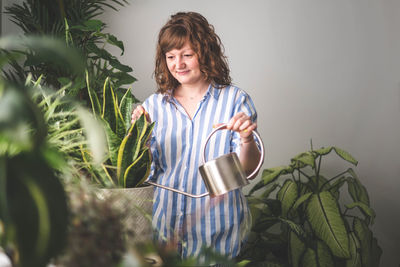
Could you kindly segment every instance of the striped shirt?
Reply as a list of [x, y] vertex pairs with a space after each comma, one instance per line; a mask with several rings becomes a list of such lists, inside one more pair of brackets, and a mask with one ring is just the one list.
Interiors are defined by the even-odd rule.
[[[144, 101], [143, 106], [155, 123], [150, 145], [153, 158], [151, 173], [149, 179], [160, 184], [178, 189], [193, 194], [201, 194], [207, 192], [198, 169], [202, 164], [203, 146], [207, 137], [213, 131], [213, 125], [220, 123], [227, 123], [237, 112], [245, 112], [255, 123], [257, 116], [254, 105], [249, 95], [239, 88], [231, 86], [221, 89], [217, 89], [210, 85], [203, 99], [199, 102], [194, 116], [191, 120], [185, 110], [174, 97], [162, 94], [154, 94]], [[162, 242], [173, 242], [177, 243], [182, 257], [185, 258], [198, 255], [202, 247], [211, 247], [217, 252], [230, 257], [238, 256], [242, 242], [250, 227], [251, 219], [246, 199], [240, 189], [235, 190], [221, 196], [212, 198], [208, 196], [200, 198], [193, 198], [161, 188], [155, 187], [152, 224], [155, 231], [155, 239]], [[226, 130], [222, 130], [213, 135], [207, 145], [206, 154], [209, 160], [233, 151], [240, 154], [240, 137], [238, 133]]]

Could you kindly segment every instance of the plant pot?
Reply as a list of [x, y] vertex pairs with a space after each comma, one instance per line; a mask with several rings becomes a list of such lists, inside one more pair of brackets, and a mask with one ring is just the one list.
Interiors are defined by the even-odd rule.
[[128, 235], [128, 245], [137, 245], [138, 243], [147, 242], [152, 240], [152, 226], [151, 222], [153, 202], [154, 186], [141, 186], [143, 187], [131, 188], [101, 189], [98, 193], [100, 198], [108, 201], [112, 201], [115, 208], [122, 211], [125, 215], [123, 223]]

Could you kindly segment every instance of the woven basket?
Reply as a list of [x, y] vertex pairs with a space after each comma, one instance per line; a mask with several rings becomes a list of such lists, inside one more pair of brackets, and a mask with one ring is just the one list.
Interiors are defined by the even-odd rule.
[[147, 242], [152, 240], [152, 230], [151, 221], [153, 202], [153, 198], [154, 190], [153, 186], [143, 186], [145, 187], [131, 188], [101, 189], [98, 196], [102, 199], [113, 202], [113, 206], [124, 214], [125, 214], [123, 223], [126, 229], [128, 236], [128, 243], [131, 245], [135, 245], [142, 242]]

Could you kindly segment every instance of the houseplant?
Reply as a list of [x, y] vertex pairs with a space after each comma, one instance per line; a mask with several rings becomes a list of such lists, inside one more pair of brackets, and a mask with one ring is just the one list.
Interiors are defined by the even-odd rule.
[[[91, 101], [93, 114], [101, 121], [105, 129], [107, 140], [108, 152], [101, 165], [101, 168], [91, 164], [91, 156], [86, 150], [82, 150], [84, 162], [88, 163], [87, 167], [90, 179], [101, 188], [99, 195], [102, 198], [107, 199], [116, 195], [121, 200], [115, 203], [115, 207], [124, 211], [126, 215], [125, 224], [129, 234], [135, 235], [135, 238], [129, 238], [134, 243], [150, 240], [152, 233], [150, 218], [152, 212], [153, 190], [153, 186], [141, 186], [150, 173], [151, 156], [148, 144], [154, 124], [155, 123], [148, 123], [144, 115], [131, 124], [131, 117], [133, 106], [135, 99], [128, 88], [120, 98], [115, 91], [108, 77], [104, 84], [101, 98], [98, 97], [97, 93], [88, 86], [88, 93]], [[99, 99], [102, 99], [101, 104]]]
[[[328, 177], [322, 171], [322, 158], [333, 152], [346, 162], [355, 166], [359, 163], [347, 152], [337, 147], [328, 147], [314, 150], [311, 145], [311, 150], [299, 154], [291, 159], [291, 163], [287, 166], [282, 166], [263, 170], [262, 180], [253, 187], [248, 197], [254, 221], [248, 244], [241, 255], [242, 259], [249, 259], [254, 263], [267, 263], [279, 266], [379, 266], [379, 260], [382, 252], [370, 228], [376, 215], [371, 207], [367, 190], [363, 185], [352, 168], [341, 170]], [[347, 196], [345, 190], [347, 184]]]
[[[129, 74], [133, 68], [123, 64], [107, 50], [110, 45], [119, 49], [123, 55], [124, 51], [123, 42], [117, 39], [114, 35], [105, 32], [106, 24], [98, 18], [107, 7], [116, 11], [118, 6], [122, 7], [129, 2], [125, 0], [71, 0], [67, 1], [61, 0], [57, 1], [41, 0], [26, 0], [20, 3], [13, 3], [5, 7], [5, 13], [9, 15], [11, 20], [23, 31], [24, 35], [49, 36], [62, 40], [68, 45], [80, 50], [85, 61], [91, 88], [100, 94], [105, 80], [109, 76], [110, 83], [116, 88], [133, 83], [136, 79]], [[65, 90], [68, 95], [77, 96], [90, 107], [90, 102], [87, 94], [85, 72], [73, 72], [52, 62], [45, 62], [38, 60], [36, 55], [28, 51], [19, 51], [24, 56], [11, 64], [12, 68], [6, 72], [7, 78], [16, 81], [24, 82], [28, 73], [32, 74], [34, 80], [38, 80], [41, 75], [46, 74], [43, 78], [43, 84], [53, 88], [58, 88], [71, 82], [73, 83]]]

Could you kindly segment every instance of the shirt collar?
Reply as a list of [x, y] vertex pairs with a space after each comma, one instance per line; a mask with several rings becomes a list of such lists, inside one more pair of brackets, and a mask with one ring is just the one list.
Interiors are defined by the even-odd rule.
[[[212, 95], [216, 100], [218, 99], [222, 89], [219, 89], [215, 88], [210, 82], [210, 84], [204, 97], [203, 100], [210, 95]], [[173, 90], [168, 90], [167, 92], [163, 94], [163, 101], [166, 102], [173, 102]]]

